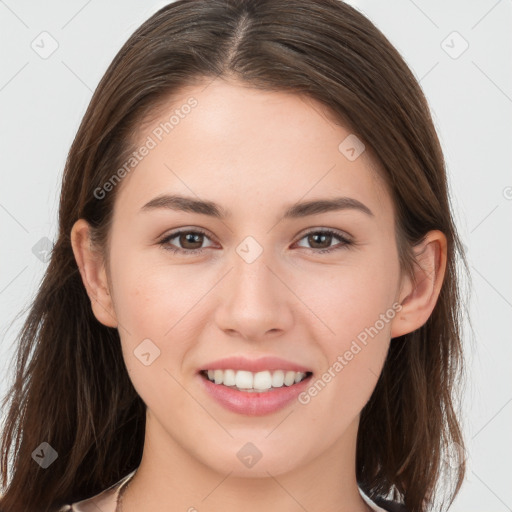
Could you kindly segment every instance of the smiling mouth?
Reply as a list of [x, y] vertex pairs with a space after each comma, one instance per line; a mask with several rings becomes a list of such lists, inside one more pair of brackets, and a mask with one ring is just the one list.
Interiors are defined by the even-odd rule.
[[244, 370], [222, 369], [212, 369], [208, 370], [200, 370], [200, 375], [217, 385], [235, 389], [239, 391], [253, 393], [260, 393], [272, 391], [284, 387], [290, 387], [311, 377], [312, 372], [301, 372], [282, 370], [266, 370], [258, 372], [252, 372]]

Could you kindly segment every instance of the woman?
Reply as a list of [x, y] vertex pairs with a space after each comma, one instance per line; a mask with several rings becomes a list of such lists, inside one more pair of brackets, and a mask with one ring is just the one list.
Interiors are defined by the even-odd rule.
[[[3, 512], [71, 510], [133, 511], [180, 510], [333, 510], [345, 512], [446, 510], [459, 490], [465, 474], [464, 457], [446, 463], [454, 449], [465, 450], [456, 409], [456, 379], [462, 368], [457, 255], [466, 263], [451, 211], [443, 156], [424, 95], [402, 58], [380, 31], [358, 11], [337, 0], [179, 0], [158, 11], [130, 37], [100, 81], [69, 153], [62, 185], [58, 236], [47, 272], [21, 334], [17, 377], [12, 387], [2, 446]], [[14, 461], [8, 487], [9, 456]]]

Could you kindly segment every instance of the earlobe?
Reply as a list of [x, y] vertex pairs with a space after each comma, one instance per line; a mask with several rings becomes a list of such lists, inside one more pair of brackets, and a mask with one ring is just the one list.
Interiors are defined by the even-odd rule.
[[404, 277], [398, 301], [402, 304], [402, 308], [395, 317], [391, 328], [391, 338], [397, 337], [412, 332], [425, 324], [430, 316], [437, 302], [445, 275], [447, 254], [447, 241], [445, 236], [440, 230], [435, 230], [428, 233], [422, 243], [414, 249], [416, 257], [414, 280], [409, 276]]
[[73, 226], [71, 233], [71, 243], [73, 251], [85, 288], [90, 299], [93, 312], [97, 320], [104, 325], [110, 327], [117, 327], [118, 324], [113, 306], [112, 298], [109, 290], [107, 277], [103, 260], [100, 254], [92, 246], [90, 238], [90, 231], [89, 224], [83, 219], [79, 219]]

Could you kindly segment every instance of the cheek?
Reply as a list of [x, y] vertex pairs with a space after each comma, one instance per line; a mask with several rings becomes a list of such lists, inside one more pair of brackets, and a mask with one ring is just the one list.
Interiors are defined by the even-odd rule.
[[390, 310], [396, 291], [396, 283], [398, 279], [397, 268], [393, 269], [387, 262], [389, 255], [384, 259], [372, 258], [372, 260], [360, 261], [351, 260], [350, 263], [319, 272], [313, 279], [308, 279], [307, 284], [301, 287], [300, 295], [318, 317], [315, 321], [322, 333], [322, 337], [317, 339], [330, 339], [329, 347], [339, 351], [345, 347], [346, 343], [374, 325], [378, 322], [377, 327], [385, 335], [389, 335], [390, 325], [388, 321], [384, 325], [379, 320], [382, 315], [389, 315], [394, 312]]
[[114, 288], [116, 312], [121, 323], [125, 323], [129, 331], [135, 331], [139, 334], [147, 335], [151, 333], [160, 340], [171, 335], [173, 326], [179, 323], [201, 298], [207, 290], [207, 285], [203, 279], [198, 278], [197, 272], [193, 272], [184, 265], [173, 265], [165, 264], [163, 257], [156, 261], [145, 258], [143, 253], [137, 254], [123, 253], [116, 263], [112, 273]]
[[316, 387], [320, 390], [325, 404], [345, 401], [346, 405], [341, 406], [339, 410], [350, 415], [345, 407], [350, 408], [352, 413], [356, 413], [370, 397], [379, 376], [389, 348], [391, 324], [397, 310], [392, 307], [396, 284], [398, 264], [394, 270], [387, 260], [382, 256], [371, 261], [336, 269], [329, 280], [321, 278], [319, 282], [330, 283], [320, 291], [317, 287], [311, 290], [309, 297], [304, 300], [310, 304], [314, 304], [311, 309], [319, 312], [320, 321], [314, 321], [316, 326], [314, 337], [322, 347], [324, 357], [324, 370]]
[[[154, 385], [161, 384], [160, 380], [169, 381], [170, 376], [163, 371], [167, 370], [173, 375], [179, 375], [184, 360], [193, 340], [199, 338], [194, 329], [201, 329], [205, 323], [197, 320], [201, 307], [201, 301], [212, 286], [186, 265], [172, 265], [155, 262], [148, 264], [141, 254], [124, 252], [112, 266], [112, 279], [114, 284], [115, 308], [120, 327], [120, 333], [126, 366], [131, 375], [136, 388], [140, 385], [142, 395]], [[146, 366], [141, 358], [147, 351], [146, 362], [151, 361], [150, 365]]]
[[142, 263], [125, 254], [112, 276], [115, 284], [116, 312], [119, 322], [124, 328], [119, 328], [124, 360], [132, 382], [137, 392], [148, 405], [155, 406], [155, 401], [164, 400], [167, 406], [171, 396], [175, 408], [187, 399], [179, 393], [179, 387], [173, 376], [180, 380], [181, 365], [189, 348], [190, 336], [186, 333], [187, 313], [193, 306], [193, 298], [201, 295], [190, 295], [190, 287], [188, 293], [181, 293], [183, 283], [177, 277], [180, 273], [171, 268], [164, 269]]

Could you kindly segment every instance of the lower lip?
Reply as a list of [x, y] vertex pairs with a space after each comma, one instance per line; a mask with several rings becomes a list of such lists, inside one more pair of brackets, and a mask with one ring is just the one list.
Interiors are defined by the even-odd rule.
[[298, 383], [289, 386], [285, 386], [264, 392], [246, 392], [214, 383], [200, 372], [199, 377], [207, 393], [213, 397], [220, 405], [233, 412], [250, 416], [258, 416], [272, 413], [282, 409], [292, 402], [309, 385], [312, 375], [310, 375]]

